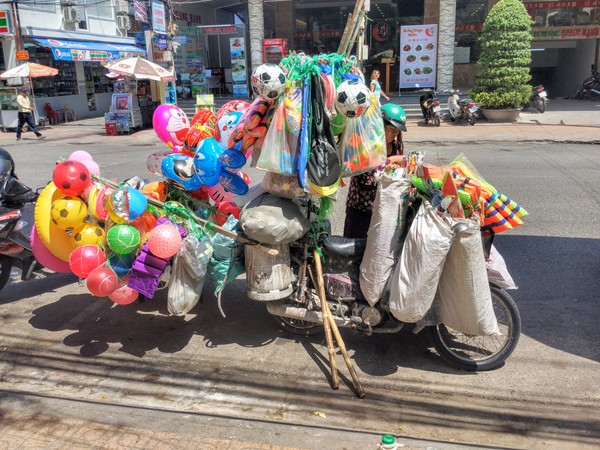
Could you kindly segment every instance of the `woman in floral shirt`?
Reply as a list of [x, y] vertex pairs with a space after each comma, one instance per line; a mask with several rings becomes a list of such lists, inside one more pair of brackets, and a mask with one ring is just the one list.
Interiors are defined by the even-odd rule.
[[[377, 184], [377, 177], [374, 175], [384, 167], [379, 167], [368, 172], [352, 177], [346, 202], [346, 214], [344, 228], [344, 236], [351, 238], [366, 238], [371, 219], [373, 206], [376, 194]], [[401, 131], [406, 131], [406, 114], [400, 106], [389, 103], [381, 107], [385, 128], [385, 134], [388, 159], [386, 164], [401, 164], [404, 149]]]

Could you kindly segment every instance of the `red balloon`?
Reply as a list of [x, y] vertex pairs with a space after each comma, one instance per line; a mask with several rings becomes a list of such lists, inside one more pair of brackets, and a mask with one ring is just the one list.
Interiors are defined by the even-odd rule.
[[238, 220], [241, 211], [239, 207], [235, 202], [231, 201], [224, 201], [217, 204], [217, 209], [224, 214], [216, 214], [218, 223], [221, 226], [225, 224], [229, 215], [233, 215]]
[[99, 266], [90, 272], [87, 278], [86, 285], [91, 294], [98, 297], [106, 297], [109, 295], [119, 287], [119, 282], [117, 276], [113, 270], [106, 266]]
[[53, 174], [53, 182], [60, 191], [69, 196], [77, 196], [83, 193], [86, 188], [90, 185], [91, 179], [89, 169], [82, 163], [78, 161], [66, 160], [56, 165]]
[[80, 278], [87, 278], [91, 271], [100, 266], [106, 262], [106, 253], [97, 245], [86, 244], [75, 248], [71, 253], [69, 257], [69, 265], [72, 272]]
[[170, 223], [166, 223], [153, 229], [149, 234], [147, 244], [148, 244], [148, 248], [153, 255], [165, 259], [169, 259], [177, 253], [181, 245], [182, 239], [177, 227]]
[[115, 290], [109, 294], [109, 298], [115, 303], [121, 305], [127, 305], [133, 303], [137, 299], [139, 295], [137, 291], [131, 288], [126, 285], [123, 285]]

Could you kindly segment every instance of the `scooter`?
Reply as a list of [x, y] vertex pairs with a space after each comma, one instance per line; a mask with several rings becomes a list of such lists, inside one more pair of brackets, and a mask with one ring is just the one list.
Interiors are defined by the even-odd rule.
[[21, 269], [21, 280], [31, 279], [34, 271], [41, 268], [38, 262], [33, 255], [30, 242], [30, 237], [34, 221], [34, 203], [37, 197], [36, 193], [13, 177], [10, 177], [0, 189], [0, 290], [4, 288], [10, 278], [13, 266]]
[[[317, 242], [323, 254], [325, 263], [323, 271], [324, 288], [328, 306], [338, 327], [350, 328], [368, 335], [398, 333], [406, 324], [399, 321], [390, 313], [388, 293], [372, 307], [362, 295], [359, 284], [359, 269], [366, 246], [366, 239], [352, 239], [339, 236], [328, 236], [327, 226], [320, 225], [312, 228], [322, 230], [319, 234], [309, 232], [305, 239], [290, 244], [290, 253], [297, 276], [293, 294], [284, 299], [267, 302], [267, 309], [282, 329], [292, 333], [307, 336], [317, 333], [323, 329], [323, 318], [317, 284], [310, 269], [316, 252], [311, 251]], [[492, 370], [502, 365], [515, 349], [520, 336], [521, 320], [517, 305], [504, 288], [515, 288], [509, 273], [487, 268], [493, 307], [501, 333], [496, 336], [481, 336], [467, 335], [452, 329], [439, 321], [431, 319], [433, 312], [426, 314], [425, 318], [414, 324], [412, 331], [416, 334], [427, 328], [437, 353], [448, 363], [462, 370], [473, 371]], [[492, 237], [483, 240], [484, 252], [488, 258], [491, 249]], [[455, 229], [454, 233], [459, 234], [465, 230]]]
[[532, 93], [530, 97], [530, 102], [528, 106], [534, 108], [541, 113], [544, 113], [546, 109], [546, 104], [548, 101], [547, 94], [543, 86], [544, 85], [539, 85], [532, 88]]
[[456, 122], [464, 120], [468, 122], [470, 125], [474, 125], [476, 121], [476, 114], [477, 108], [472, 100], [467, 98], [463, 99], [460, 98], [460, 91], [457, 89], [453, 89], [444, 92], [449, 92], [448, 103], [448, 109], [450, 113], [451, 120]]
[[426, 92], [420, 97], [420, 105], [425, 122], [427, 124], [430, 122], [434, 123], [435, 126], [440, 127], [440, 120], [441, 108], [438, 97], [438, 93], [434, 91], [428, 90], [422, 90], [422, 92]]

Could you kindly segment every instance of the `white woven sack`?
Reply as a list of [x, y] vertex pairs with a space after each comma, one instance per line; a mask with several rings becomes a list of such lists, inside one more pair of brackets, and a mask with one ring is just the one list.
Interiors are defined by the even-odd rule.
[[391, 286], [390, 295], [390, 311], [398, 320], [408, 323], [413, 323], [423, 318], [431, 306], [434, 299], [438, 283], [447, 254], [450, 249], [453, 237], [453, 233], [449, 224], [437, 215], [434, 207], [428, 201], [423, 201], [406, 237], [400, 258], [390, 282]]
[[368, 232], [365, 252], [361, 263], [359, 280], [361, 291], [370, 305], [374, 306], [381, 298], [394, 268], [401, 248], [400, 239], [405, 228], [408, 203], [403, 197], [411, 185], [410, 180], [406, 178], [395, 179], [384, 173], [378, 183], [371, 222]]
[[467, 219], [453, 219], [463, 221], [470, 226], [467, 230], [456, 235], [447, 256], [438, 286], [440, 300], [437, 313], [440, 321], [446, 325], [465, 334], [483, 336], [499, 334], [499, 330], [492, 303], [479, 225]]

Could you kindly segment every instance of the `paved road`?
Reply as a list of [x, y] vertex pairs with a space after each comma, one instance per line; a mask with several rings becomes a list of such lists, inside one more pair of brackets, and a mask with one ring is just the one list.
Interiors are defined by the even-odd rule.
[[[327, 383], [327, 351], [321, 336], [299, 339], [278, 331], [262, 304], [246, 299], [244, 279], [227, 288], [223, 306], [228, 317], [220, 317], [208, 283], [203, 300], [186, 318], [170, 317], [166, 310], [164, 293], [147, 303], [115, 308], [108, 300], [92, 298], [70, 275], [55, 275], [25, 283], [15, 282], [0, 293], [1, 338], [0, 343], [0, 448], [96, 447], [151, 448], [179, 447], [184, 448], [372, 448], [381, 432], [392, 432], [411, 448], [464, 448], [471, 443], [480, 448], [596, 448], [600, 443], [600, 394], [596, 382], [600, 359], [599, 351], [597, 254], [600, 250], [598, 173], [600, 156], [595, 145], [537, 143], [527, 144], [421, 145], [428, 157], [446, 162], [464, 150], [489, 181], [524, 205], [530, 213], [525, 225], [496, 241], [521, 289], [513, 293], [524, 319], [522, 342], [504, 367], [493, 372], [476, 374], [458, 372], [447, 366], [430, 350], [427, 337], [404, 332], [397, 336], [367, 336], [343, 333], [368, 397], [357, 400], [340, 356], [338, 363], [343, 375], [340, 389], [332, 392]], [[82, 147], [92, 153], [106, 176], [118, 178], [145, 173], [145, 156], [161, 146], [130, 135], [110, 146], [89, 135], [11, 147], [23, 181], [37, 187], [49, 179], [53, 162]], [[337, 206], [338, 229], [341, 213]]]

